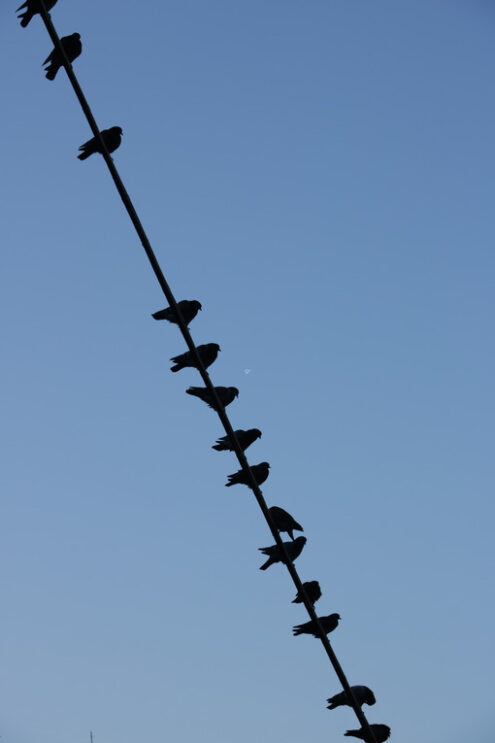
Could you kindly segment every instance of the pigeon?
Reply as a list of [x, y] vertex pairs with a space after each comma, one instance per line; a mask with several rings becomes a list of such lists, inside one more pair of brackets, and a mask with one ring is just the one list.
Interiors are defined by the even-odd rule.
[[[100, 132], [107, 150], [110, 154], [120, 146], [123, 132], [120, 127], [112, 127]], [[100, 143], [94, 137], [78, 148], [82, 153], [78, 155], [78, 159], [84, 160], [96, 153], [101, 153]]]
[[[340, 618], [339, 614], [334, 613], [327, 616], [319, 617], [318, 618], [320, 624], [325, 633], [328, 634], [334, 630], [335, 630], [338, 625]], [[293, 631], [294, 637], [303, 634], [311, 634], [317, 638], [320, 636], [312, 620], [303, 624], [294, 626]]]
[[[264, 555], [268, 556], [268, 560], [259, 568], [262, 570], [266, 570], [269, 566], [278, 562], [285, 562], [285, 558], [277, 544], [269, 547], [259, 549]], [[302, 551], [307, 540], [306, 537], [300, 536], [293, 541], [283, 542], [285, 549], [290, 560], [295, 561]]]
[[[245, 451], [256, 439], [260, 438], [262, 434], [260, 430], [256, 428], [245, 430], [239, 429], [233, 432], [242, 450]], [[235, 451], [229, 436], [223, 436], [218, 439], [216, 444], [211, 447], [218, 451]]]
[[[220, 402], [223, 407], [227, 407], [239, 394], [239, 390], [235, 387], [216, 386], [215, 389]], [[206, 387], [197, 387], [191, 386], [186, 391], [186, 393], [201, 399], [211, 408], [216, 409], [216, 403]]]
[[[205, 369], [209, 367], [216, 359], [220, 348], [218, 344], [214, 343], [210, 343], [197, 346], [198, 353]], [[171, 368], [171, 372], [177, 372], [187, 367], [193, 367], [197, 368], [197, 364], [196, 360], [191, 352], [188, 351], [170, 359], [175, 363]]]
[[[391, 731], [390, 727], [384, 724], [370, 724], [370, 727], [374, 736], [376, 743], [384, 743], [390, 736]], [[370, 738], [366, 738], [366, 732], [362, 729], [349, 730], [344, 733], [345, 736], [352, 736], [371, 743]]]
[[[318, 581], [310, 581], [302, 584], [309, 600], [313, 605], [321, 596], [321, 589]], [[303, 603], [302, 597], [298, 591], [296, 598], [291, 603]]]
[[[15, 11], [18, 12], [23, 10], [23, 13], [18, 17], [21, 21], [21, 27], [26, 27], [29, 23], [35, 14], [40, 13], [40, 6], [38, 0], [27, 0]], [[50, 11], [54, 6], [58, 0], [45, 0], [44, 4], [46, 11]]]
[[[202, 310], [202, 306], [200, 302], [196, 300], [181, 300], [176, 304], [187, 327], [192, 321], [200, 310]], [[168, 307], [154, 313], [151, 316], [156, 320], [161, 320], [165, 319], [172, 323], [178, 324], [178, 320], [172, 307]]]
[[[263, 462], [252, 466], [250, 468], [257, 485], [261, 485], [267, 478], [269, 474], [269, 470], [270, 466], [268, 462]], [[228, 482], [225, 487], [229, 487], [236, 484], [244, 484], [250, 486], [247, 476], [242, 469], [228, 476]]]
[[[353, 693], [354, 698], [360, 707], [364, 704], [371, 706], [377, 702], [373, 691], [366, 686], [360, 685], [355, 685], [350, 687]], [[349, 698], [346, 692], [344, 691], [326, 700], [329, 703], [327, 708], [331, 710], [341, 706], [352, 706]]]
[[290, 514], [280, 507], [274, 506], [268, 509], [274, 523], [279, 532], [287, 532], [292, 541], [294, 539], [293, 530], [301, 531], [305, 530], [293, 518]]
[[[66, 36], [60, 39], [61, 44], [68, 59], [71, 63], [82, 53], [82, 47], [81, 38], [79, 33], [75, 33], [69, 36]], [[48, 65], [45, 71], [48, 80], [54, 80], [58, 71], [63, 65], [63, 59], [57, 48], [54, 48], [53, 50], [45, 60], [43, 66]]]

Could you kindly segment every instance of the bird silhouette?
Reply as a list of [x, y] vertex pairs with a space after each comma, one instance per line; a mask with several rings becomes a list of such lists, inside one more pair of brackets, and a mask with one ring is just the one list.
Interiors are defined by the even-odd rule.
[[[40, 4], [38, 0], [26, 0], [15, 12], [24, 11], [18, 17], [21, 21], [21, 26], [26, 27], [29, 23], [35, 14], [40, 13]], [[50, 11], [54, 6], [58, 0], [45, 0], [44, 4], [47, 11]]]
[[[370, 728], [374, 736], [376, 743], [383, 743], [390, 737], [391, 731], [390, 727], [384, 724], [370, 724]], [[365, 731], [362, 729], [347, 730], [344, 736], [353, 736], [369, 743], [371, 743], [371, 739], [367, 737]]]
[[301, 525], [296, 522], [292, 516], [288, 512], [281, 508], [276, 506], [274, 506], [268, 509], [271, 516], [278, 531], [288, 533], [290, 538], [294, 540], [293, 530], [304, 531]]
[[[319, 622], [326, 635], [335, 630], [338, 625], [340, 618], [339, 614], [334, 613], [327, 616], [318, 617]], [[320, 636], [317, 628], [312, 619], [310, 621], [293, 627], [293, 634], [296, 636], [303, 634], [310, 634], [317, 638]]]
[[[270, 566], [278, 562], [285, 562], [285, 558], [281, 550], [277, 544], [271, 546], [259, 549], [268, 559], [260, 568], [261, 570], [265, 570]], [[301, 553], [307, 540], [306, 537], [301, 536], [292, 541], [283, 542], [285, 549], [290, 560], [294, 562]]]
[[[233, 387], [215, 386], [215, 390], [222, 406], [227, 407], [239, 394], [238, 388]], [[217, 407], [213, 398], [206, 387], [197, 387], [191, 386], [186, 391], [187, 394], [198, 397], [206, 403], [207, 403], [210, 408], [217, 409]]]
[[[309, 601], [313, 604], [317, 603], [316, 602], [322, 595], [320, 586], [318, 581], [309, 581], [302, 584], [308, 597]], [[298, 591], [296, 596], [292, 603], [303, 603], [302, 597]]]
[[[196, 316], [198, 311], [202, 310], [202, 306], [200, 302], [196, 300], [180, 300], [177, 304], [180, 313], [186, 325], [189, 325]], [[175, 312], [171, 306], [151, 314], [155, 320], [168, 320], [169, 322], [177, 324], [178, 320]]]
[[[123, 132], [120, 127], [112, 127], [100, 132], [107, 150], [110, 154], [120, 146]], [[95, 137], [92, 138], [79, 147], [81, 154], [78, 155], [78, 159], [84, 160], [96, 153], [101, 153], [101, 148], [99, 143]]]
[[[82, 47], [81, 38], [79, 33], [75, 33], [68, 36], [62, 37], [60, 40], [61, 44], [68, 59], [71, 63], [82, 53]], [[54, 80], [58, 71], [63, 65], [63, 59], [61, 54], [57, 48], [54, 48], [43, 63], [43, 66], [48, 65], [48, 66], [45, 70], [47, 80]]]
[[[250, 469], [258, 486], [261, 485], [267, 478], [269, 474], [269, 470], [270, 466], [268, 462], [262, 462], [258, 464], [251, 466]], [[250, 486], [251, 484], [245, 472], [241, 469], [235, 473], [228, 476], [228, 483], [225, 483], [227, 487], [237, 484], [243, 484]]]
[[[364, 703], [371, 706], [376, 703], [376, 699], [372, 690], [366, 686], [360, 685], [355, 685], [350, 687], [352, 691], [355, 700], [361, 707]], [[351, 702], [346, 692], [344, 691], [335, 695], [327, 700], [328, 704], [327, 708], [331, 710], [341, 706], [352, 706]]]
[[[262, 436], [260, 429], [254, 428], [246, 430], [239, 429], [235, 430], [234, 433], [241, 449], [244, 451], [256, 440]], [[216, 444], [211, 447], [218, 451], [235, 451], [229, 436], [223, 436], [218, 439]]]
[[[207, 368], [215, 361], [220, 350], [220, 346], [215, 343], [202, 344], [204, 345], [197, 346], [197, 351], [204, 367]], [[187, 367], [196, 367], [198, 366], [194, 355], [189, 351], [171, 358], [174, 364], [171, 368], [171, 372], [177, 372]]]

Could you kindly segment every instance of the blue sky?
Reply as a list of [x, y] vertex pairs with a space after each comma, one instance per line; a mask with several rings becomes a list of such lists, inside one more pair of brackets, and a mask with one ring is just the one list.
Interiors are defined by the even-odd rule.
[[[304, 527], [308, 542], [296, 565], [303, 579], [321, 581], [320, 613], [340, 612], [343, 621], [330, 639], [352, 683], [368, 683], [378, 696], [368, 719], [391, 724], [393, 740], [490, 743], [493, 739], [493, 438], [494, 130], [495, 9], [489, 0], [254, 2], [150, 0], [144, 7], [126, 0], [60, 0], [51, 15], [61, 36], [79, 30], [85, 47], [75, 69], [101, 127], [121, 125], [124, 143], [114, 157], [177, 298], [199, 298], [204, 308], [191, 327], [197, 343], [218, 342], [223, 350], [211, 371], [215, 383], [239, 386], [240, 396], [229, 409], [234, 427], [260, 427], [264, 437], [249, 449], [250, 462], [270, 461], [272, 474], [262, 488], [269, 505], [285, 506]], [[10, 2], [0, 8], [0, 50], [3, 87], [1, 200], [3, 257], [0, 294], [3, 348], [1, 437], [2, 458], [2, 735], [4, 743], [88, 743], [91, 728], [98, 743], [284, 740], [337, 740], [356, 721], [350, 710], [326, 711], [324, 701], [340, 687], [317, 641], [291, 637], [291, 626], [306, 619], [281, 565], [261, 574], [258, 548], [272, 542], [249, 490], [223, 487], [236, 459], [210, 449], [221, 430], [214, 413], [182, 392], [199, 378], [192, 369], [171, 376], [168, 359], [185, 348], [178, 331], [149, 317], [165, 303], [100, 158], [79, 163], [76, 149], [91, 135], [63, 73], [49, 84], [40, 66], [52, 47], [39, 18], [22, 31]]]

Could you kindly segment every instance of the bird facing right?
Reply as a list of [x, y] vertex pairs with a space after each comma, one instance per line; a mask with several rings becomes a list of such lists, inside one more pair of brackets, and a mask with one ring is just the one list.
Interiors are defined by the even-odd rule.
[[[350, 687], [352, 691], [355, 701], [361, 706], [364, 704], [371, 706], [376, 703], [376, 699], [374, 693], [369, 687], [362, 685], [355, 685]], [[329, 703], [327, 708], [331, 710], [341, 706], [352, 706], [351, 702], [346, 692], [343, 691], [326, 700]]]
[[[336, 613], [333, 613], [327, 616], [318, 617], [318, 621], [326, 635], [327, 634], [335, 630], [338, 625], [340, 619], [340, 615]], [[317, 638], [320, 636], [317, 628], [313, 622], [313, 619], [307, 622], [293, 627], [293, 634], [296, 636], [303, 634], [310, 634]]]
[[[310, 602], [314, 605], [319, 598], [320, 598], [322, 594], [320, 586], [318, 581], [309, 581], [302, 584], [308, 598]], [[299, 591], [296, 596], [292, 603], [303, 603], [302, 597]]]
[[[79, 33], [75, 33], [61, 38], [60, 41], [68, 60], [72, 63], [82, 52], [82, 47], [81, 38]], [[54, 48], [43, 63], [43, 66], [47, 66], [45, 71], [47, 80], [54, 80], [58, 71], [63, 65], [63, 59], [57, 48]]]
[[[106, 148], [109, 153], [114, 152], [120, 145], [123, 132], [120, 127], [112, 127], [108, 129], [100, 131], [100, 133]], [[102, 149], [99, 142], [96, 137], [93, 137], [78, 148], [82, 152], [78, 155], [78, 159], [83, 160], [87, 159], [93, 154], [98, 153], [102, 154]]]
[[[370, 724], [370, 727], [377, 743], [383, 743], [390, 737], [391, 731], [390, 727], [384, 724]], [[358, 738], [369, 743], [371, 743], [370, 739], [366, 735], [365, 731], [362, 729], [355, 729], [346, 731], [345, 736], [350, 736]]]

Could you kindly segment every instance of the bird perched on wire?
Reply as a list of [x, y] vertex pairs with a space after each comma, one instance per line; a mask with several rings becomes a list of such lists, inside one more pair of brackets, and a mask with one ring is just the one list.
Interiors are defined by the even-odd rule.
[[[100, 132], [107, 151], [110, 153], [114, 152], [120, 145], [123, 132], [120, 127], [112, 127]], [[79, 147], [81, 154], [78, 155], [78, 159], [84, 160], [96, 153], [101, 153], [101, 148], [99, 143], [95, 137], [92, 138]]]
[[[197, 351], [205, 369], [207, 368], [215, 361], [220, 350], [220, 346], [215, 343], [202, 344], [204, 345], [197, 346]], [[177, 372], [187, 367], [193, 367], [197, 368], [198, 365], [194, 356], [190, 351], [186, 352], [170, 359], [175, 363], [171, 368], [171, 372]]]
[[[317, 603], [316, 602], [322, 595], [320, 586], [318, 581], [309, 581], [302, 584], [308, 597], [309, 601], [313, 604]], [[303, 603], [302, 597], [299, 591], [296, 596], [292, 603]]]
[[[374, 736], [376, 743], [383, 743], [390, 737], [391, 731], [390, 727], [384, 724], [370, 724], [370, 728]], [[352, 736], [371, 743], [370, 738], [366, 736], [365, 730], [361, 729], [348, 730], [344, 735], [347, 736]]]
[[[248, 429], [249, 430], [238, 429], [234, 431], [235, 435], [240, 447], [244, 451], [256, 440], [262, 436], [262, 432], [258, 428]], [[235, 451], [229, 436], [223, 436], [218, 439], [216, 444], [211, 447], [218, 451]]]
[[[269, 470], [270, 466], [268, 462], [262, 462], [258, 464], [251, 466], [250, 469], [258, 486], [261, 485], [267, 478], [269, 474]], [[228, 476], [228, 483], [225, 483], [227, 487], [237, 484], [243, 484], [250, 486], [246, 473], [242, 469]]]
[[[362, 685], [355, 685], [350, 687], [352, 691], [355, 701], [361, 706], [364, 704], [371, 706], [376, 703], [376, 699], [372, 690], [366, 686]], [[327, 709], [331, 710], [341, 706], [352, 706], [351, 701], [346, 692], [343, 691], [327, 699], [328, 705]]]
[[[222, 406], [227, 407], [239, 394], [238, 388], [232, 387], [217, 386], [214, 388]], [[213, 398], [206, 387], [199, 387], [191, 386], [186, 391], [187, 394], [198, 397], [206, 403], [207, 403], [210, 408], [217, 409], [217, 407]]]
[[[197, 315], [198, 311], [202, 310], [202, 306], [200, 302], [196, 300], [181, 300], [176, 304], [187, 327]], [[169, 322], [177, 324], [178, 322], [175, 311], [171, 306], [151, 314], [155, 320], [168, 320]]]
[[[278, 562], [285, 562], [285, 557], [277, 544], [269, 547], [259, 549], [268, 559], [260, 568], [261, 570], [265, 570], [270, 566]], [[285, 549], [290, 560], [294, 562], [301, 553], [307, 540], [305, 537], [301, 536], [292, 541], [283, 542]]]
[[[62, 37], [60, 40], [61, 44], [68, 59], [71, 63], [82, 53], [82, 47], [81, 38], [79, 33], [75, 33], [68, 36]], [[58, 71], [63, 65], [63, 61], [62, 56], [57, 48], [54, 48], [53, 50], [45, 60], [42, 66], [49, 65], [45, 70], [47, 80], [54, 80]]]
[[[320, 624], [325, 633], [328, 634], [334, 630], [335, 630], [338, 625], [340, 618], [340, 614], [334, 613], [327, 616], [319, 617], [318, 618]], [[312, 620], [303, 624], [294, 626], [293, 631], [294, 637], [303, 634], [311, 634], [318, 639], [319, 635], [318, 630]]]
[[273, 506], [268, 509], [275, 525], [279, 532], [286, 532], [292, 540], [294, 539], [293, 530], [304, 531], [301, 525], [296, 522], [292, 516], [288, 512], [281, 508], [276, 506]]
[[[18, 12], [23, 10], [22, 14], [17, 17], [21, 20], [21, 26], [26, 27], [29, 23], [35, 14], [40, 13], [40, 5], [38, 0], [27, 0], [15, 11]], [[58, 0], [45, 0], [44, 4], [47, 11], [49, 11], [53, 8], [57, 1]]]

